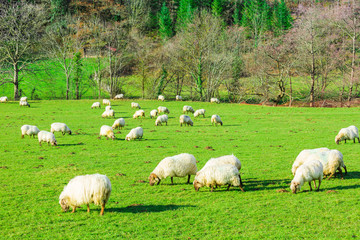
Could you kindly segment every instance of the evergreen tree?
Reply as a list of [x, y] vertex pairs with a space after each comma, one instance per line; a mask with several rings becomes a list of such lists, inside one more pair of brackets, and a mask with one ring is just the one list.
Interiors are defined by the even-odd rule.
[[212, 14], [217, 17], [221, 17], [223, 8], [223, 4], [222, 0], [213, 0], [212, 4], [211, 5], [212, 10]]
[[166, 79], [168, 75], [168, 74], [164, 66], [162, 66], [162, 71], [160, 80], [158, 86], [157, 91], [157, 95], [161, 95], [163, 90], [163, 86]]
[[65, 16], [68, 11], [69, 5], [70, 0], [51, 0], [51, 6], [52, 20], [54, 20], [58, 17], [61, 16]]
[[173, 36], [172, 21], [171, 19], [169, 10], [166, 5], [165, 0], [164, 2], [161, 9], [159, 17], [159, 30], [161, 38], [164, 40], [171, 38]]
[[232, 15], [234, 23], [234, 24], [239, 25], [241, 25], [241, 4], [237, 2], [235, 4], [234, 14]]
[[74, 54], [74, 78], [73, 78], [75, 85], [75, 89], [76, 99], [80, 99], [80, 87], [82, 76], [82, 65], [83, 67], [82, 61], [82, 57], [80, 52], [78, 52]]
[[275, 34], [279, 35], [280, 34], [289, 29], [292, 27], [293, 19], [291, 16], [290, 11], [287, 6], [284, 0], [279, 1], [277, 0], [274, 3], [273, 18], [272, 23], [274, 30]]
[[193, 1], [191, 0], [180, 0], [179, 7], [179, 8], [177, 12], [177, 20], [176, 27], [177, 31], [178, 31], [186, 27], [191, 20], [193, 13]]

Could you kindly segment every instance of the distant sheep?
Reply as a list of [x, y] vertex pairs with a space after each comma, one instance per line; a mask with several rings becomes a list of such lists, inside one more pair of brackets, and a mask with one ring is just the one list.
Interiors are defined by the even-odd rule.
[[217, 166], [221, 165], [230, 164], [234, 166], [239, 170], [241, 169], [241, 163], [239, 159], [236, 156], [232, 155], [226, 155], [216, 158], [212, 158], [206, 162], [206, 163], [203, 168], [205, 168], [209, 166]]
[[62, 132], [62, 135], [65, 135], [65, 133], [68, 133], [70, 136], [72, 133], [68, 126], [64, 123], [53, 123], [51, 124], [51, 128], [50, 130], [52, 133], [57, 132]]
[[109, 105], [105, 107], [105, 111], [113, 110], [111, 109], [113, 108]]
[[136, 108], [141, 109], [140, 105], [138, 103], [132, 102], [131, 104], [131, 108]]
[[319, 180], [319, 184], [317, 190], [317, 192], [320, 188], [321, 183], [323, 176], [323, 166], [321, 162], [315, 159], [310, 159], [312, 160], [307, 161], [296, 170], [295, 175], [292, 181], [291, 182], [290, 188], [294, 194], [295, 194], [302, 189], [301, 188], [305, 182], [309, 182], [310, 189], [312, 192], [311, 181], [314, 181], [314, 185], [316, 189], [316, 184], [315, 180]]
[[205, 116], [205, 114], [206, 110], [204, 109], [199, 109], [195, 111], [194, 116], [195, 118], [201, 115], [203, 115], [204, 118]]
[[40, 131], [38, 134], [38, 138], [39, 144], [41, 147], [41, 142], [47, 142], [49, 146], [50, 143], [52, 146], [56, 146], [57, 144], [57, 142], [53, 133], [45, 131]]
[[212, 103], [220, 103], [219, 99], [217, 98], [211, 98], [210, 101]]
[[165, 114], [163, 115], [158, 116], [155, 122], [155, 126], [158, 126], [164, 124], [162, 123], [166, 123], [166, 126], [168, 121], [168, 116]]
[[353, 140], [355, 144], [355, 140], [357, 137], [359, 144], [360, 142], [359, 134], [358, 132], [358, 128], [352, 125], [346, 128], [342, 128], [339, 132], [335, 138], [335, 142], [337, 145], [338, 143], [344, 140], [346, 144], [346, 140]]
[[140, 127], [139, 127], [132, 129], [129, 133], [128, 135], [127, 133], [125, 140], [129, 141], [131, 140], [140, 139], [138, 140], [142, 139], [143, 135], [143, 129]]
[[184, 106], [183, 107], [183, 112], [184, 114], [189, 112], [194, 113], [195, 112], [193, 108], [190, 106], [186, 105]]
[[124, 98], [124, 94], [118, 94], [113, 98], [116, 99], [123, 99]]
[[3, 97], [0, 97], [0, 102], [3, 103], [7, 102], [8, 100], [9, 99], [5, 96], [1, 96]]
[[92, 203], [101, 206], [101, 210], [100, 215], [103, 215], [106, 203], [107, 203], [110, 196], [112, 190], [110, 181], [108, 177], [104, 175], [96, 174], [88, 175], [78, 176], [70, 180], [68, 184], [64, 188], [59, 198], [59, 203], [61, 206], [63, 211], [66, 212], [69, 210], [69, 207], [72, 207], [72, 213], [74, 213], [77, 207], [83, 204], [87, 204], [87, 212], [90, 212], [89, 204]]
[[150, 118], [154, 118], [158, 115], [158, 111], [155, 109], [153, 110], [151, 110], [150, 113]]
[[185, 115], [181, 115], [179, 119], [180, 123], [180, 125], [181, 127], [184, 123], [184, 125], [193, 126], [193, 122], [189, 116]]
[[103, 105], [109, 105], [110, 107], [111, 104], [109, 99], [103, 99]]
[[190, 179], [191, 175], [195, 175], [197, 171], [196, 160], [194, 156], [190, 154], [186, 153], [164, 158], [157, 166], [152, 172], [149, 177], [149, 183], [152, 187], [155, 183], [159, 184], [161, 180], [171, 176], [171, 184], [173, 184], [173, 177], [183, 177], [188, 176], [188, 180], [187, 183], [190, 183]]
[[110, 138], [113, 140], [115, 139], [115, 134], [114, 136], [113, 128], [107, 125], [102, 125], [104, 126], [101, 126], [99, 137], [101, 140], [101, 136], [105, 136], [107, 140]]
[[26, 101], [20, 101], [19, 104], [21, 106], [26, 106], [30, 107], [30, 104]]
[[94, 102], [91, 107], [91, 109], [96, 108], [101, 108], [100, 103], [101, 102]]
[[161, 113], [165, 113], [169, 114], [170, 112], [167, 107], [160, 106], [159, 105], [158, 110], [159, 115]]
[[21, 138], [24, 138], [25, 135], [29, 135], [31, 139], [31, 137], [32, 135], [34, 139], [35, 137], [40, 131], [37, 127], [37, 126], [28, 125], [24, 125], [21, 127], [21, 131], [22, 133]]
[[176, 95], [176, 101], [182, 101], [182, 97], [180, 95]]
[[193, 184], [196, 191], [197, 191], [204, 186], [211, 187], [211, 193], [215, 186], [229, 185], [227, 189], [228, 191], [231, 185], [240, 187], [241, 191], [244, 191], [242, 184], [241, 178], [238, 169], [234, 165], [228, 164], [222, 165], [215, 165], [202, 168], [196, 175]]
[[113, 125], [112, 126], [113, 130], [114, 129], [120, 128], [120, 129], [124, 128], [125, 124], [125, 122], [124, 118], [120, 118], [116, 120], [115, 120]]
[[159, 101], [165, 101], [165, 97], [163, 95], [159, 95], [158, 98]]
[[102, 113], [102, 117], [104, 118], [111, 117], [115, 117], [114, 110], [107, 110], [109, 111], [105, 111]]
[[145, 119], [145, 111], [143, 110], [139, 110], [135, 112], [133, 116], [133, 120], [134, 119], [141, 117], [144, 117]]
[[28, 98], [26, 97], [22, 97], [21, 96], [20, 101], [25, 101], [26, 102]]
[[222, 127], [223, 123], [219, 115], [212, 115], [211, 120], [211, 124], [217, 126], [219, 123]]

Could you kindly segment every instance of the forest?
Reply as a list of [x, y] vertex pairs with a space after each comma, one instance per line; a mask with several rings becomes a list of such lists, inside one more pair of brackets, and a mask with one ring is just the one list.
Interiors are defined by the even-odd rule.
[[[113, 97], [119, 93], [145, 99], [152, 99], [163, 93], [169, 100], [179, 94], [190, 100], [207, 101], [213, 96], [228, 102], [269, 103], [274, 105], [285, 104], [291, 105], [293, 101], [302, 101], [314, 107], [317, 101], [330, 100], [350, 105], [351, 101], [360, 95], [359, 80], [359, 53], [360, 1], [280, 0], [93, 0], [9, 0], [0, 2], [0, 94], [5, 94], [11, 85], [11, 98], [16, 100], [25, 95], [32, 99], [44, 98], [49, 99], [56, 98], [71, 99]], [[46, 94], [41, 95], [36, 94], [43, 82], [50, 89], [42, 89]], [[50, 88], [62, 88], [60, 94], [52, 94]], [[128, 85], [132, 86], [136, 94], [128, 89]]]

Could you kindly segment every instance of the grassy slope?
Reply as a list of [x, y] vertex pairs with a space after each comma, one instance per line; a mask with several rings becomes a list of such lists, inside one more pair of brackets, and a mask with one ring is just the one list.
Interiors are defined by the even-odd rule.
[[[96, 138], [102, 124], [113, 124], [113, 119], [101, 119], [102, 109], [90, 109], [92, 100], [76, 101], [30, 101], [32, 108], [21, 108], [14, 102], [0, 105], [0, 167], [0, 196], [2, 203], [0, 222], [3, 238], [69, 238], [74, 239], [95, 238], [136, 238], [140, 239], [159, 238], [200, 238], [213, 239], [241, 237], [246, 238], [346, 238], [359, 237], [360, 227], [360, 212], [359, 189], [360, 185], [359, 144], [348, 143], [337, 146], [334, 142], [334, 138], [340, 128], [353, 124], [357, 125], [360, 108], [340, 109], [280, 108], [231, 104], [212, 105], [208, 103], [192, 102], [172, 102], [138, 101], [147, 114], [146, 119], [134, 121], [131, 117], [134, 111], [130, 109], [130, 101], [112, 102], [117, 117], [125, 117], [127, 128], [116, 135], [118, 139], [114, 141]], [[167, 179], [158, 186], [150, 187], [147, 182], [148, 176], [160, 160], [167, 156], [183, 152], [192, 153], [197, 158], [199, 170], [209, 158], [233, 153], [242, 161], [241, 172], [245, 187], [245, 193], [233, 188], [228, 192], [223, 188], [212, 193], [206, 188], [202, 188], [196, 193], [191, 185], [185, 185], [186, 179], [175, 178], [175, 185], [169, 185], [171, 179]], [[323, 182], [320, 193], [310, 191], [307, 184], [299, 194], [277, 193], [277, 189], [289, 189], [292, 162], [302, 149], [318, 147], [336, 148], [342, 152], [349, 172], [344, 181], [338, 178]], [[99, 216], [99, 207], [91, 205], [91, 214], [86, 213], [86, 205], [74, 214], [62, 212], [58, 200], [59, 193], [73, 176], [94, 173], [105, 174], [110, 178], [113, 190], [103, 217]], [[51, 122], [66, 122], [74, 134], [70, 136], [57, 133], [58, 147], [39, 146], [36, 139], [20, 139], [20, 127], [24, 124], [35, 124], [42, 130], [49, 130]], [[207, 109], [207, 117], [194, 120], [194, 127], [179, 127], [178, 118], [185, 103], [191, 105], [194, 109], [203, 108]], [[167, 106], [170, 110], [169, 126], [155, 127], [154, 120], [149, 119], [149, 111], [160, 105]], [[144, 140], [128, 142], [123, 140], [130, 129], [137, 126], [144, 127]], [[210, 114], [220, 114], [224, 123], [224, 127], [210, 127]], [[207, 145], [213, 147], [215, 151], [207, 150]]]

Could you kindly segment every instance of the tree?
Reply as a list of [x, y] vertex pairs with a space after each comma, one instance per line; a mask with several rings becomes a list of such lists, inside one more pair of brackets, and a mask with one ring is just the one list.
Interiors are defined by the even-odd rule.
[[57, 19], [58, 17], [62, 17], [66, 15], [68, 13], [70, 0], [51, 0], [51, 11], [52, 17], [51, 17], [53, 21]]
[[179, 7], [177, 13], [176, 26], [176, 30], [179, 31], [183, 29], [188, 25], [191, 20], [193, 13], [193, 1], [191, 0], [180, 0]]
[[0, 56], [1, 72], [8, 72], [11, 77], [12, 74], [12, 79], [0, 80], [0, 84], [12, 83], [14, 86], [14, 98], [16, 101], [19, 97], [19, 85], [21, 81], [18, 75], [27, 70], [29, 66], [40, 58], [40, 45], [45, 22], [45, 12], [41, 7], [34, 5], [20, 2], [18, 3], [12, 3], [7, 6], [3, 5], [0, 9]]
[[150, 1], [146, 0], [127, 0], [126, 2], [126, 6], [128, 13], [128, 23], [130, 24], [131, 28], [136, 29], [139, 31], [145, 31], [148, 26], [151, 19], [150, 16]]
[[211, 5], [212, 10], [212, 14], [217, 17], [221, 17], [223, 9], [223, 1], [221, 0], [213, 0], [212, 4]]
[[170, 15], [169, 10], [166, 5], [166, 4], [165, 0], [164, 2], [161, 9], [159, 17], [159, 29], [160, 37], [164, 40], [171, 38], [173, 35], [173, 30], [172, 21]]
[[282, 0], [279, 2], [276, 0], [274, 3], [273, 18], [272, 23], [275, 34], [280, 35], [284, 33], [284, 31], [285, 31], [291, 28], [293, 23], [293, 19], [291, 16], [290, 10], [288, 8], [284, 0]]
[[80, 93], [80, 86], [82, 82], [82, 68], [83, 64], [82, 63], [82, 59], [81, 52], [78, 52], [74, 54], [74, 76], [73, 80], [75, 84], [75, 91], [76, 99], [80, 99], [81, 98]]

